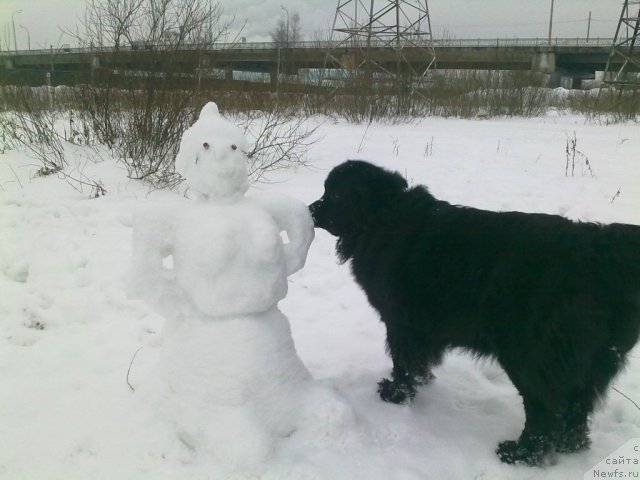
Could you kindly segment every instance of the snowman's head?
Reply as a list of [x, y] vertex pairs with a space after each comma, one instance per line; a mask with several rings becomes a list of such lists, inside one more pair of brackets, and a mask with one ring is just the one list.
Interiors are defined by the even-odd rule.
[[247, 157], [245, 152], [248, 148], [248, 143], [241, 129], [221, 116], [215, 103], [211, 102], [204, 106], [197, 121], [188, 129], [184, 132], [176, 159], [175, 166], [176, 171], [186, 179], [191, 191], [206, 199], [224, 202], [233, 202], [239, 200], [249, 188], [247, 165]]

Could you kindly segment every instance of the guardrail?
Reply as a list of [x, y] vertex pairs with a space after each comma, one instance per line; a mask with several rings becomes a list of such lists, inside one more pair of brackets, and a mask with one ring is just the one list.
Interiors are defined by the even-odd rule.
[[[614, 38], [555, 38], [550, 42], [545, 38], [502, 38], [484, 39], [479, 38], [475, 39], [433, 39], [434, 48], [459, 48], [482, 47], [489, 48], [526, 47], [607, 47], [612, 45]], [[355, 48], [367, 46], [366, 42], [324, 41], [305, 41], [301, 42], [294, 42], [284, 45], [277, 42], [247, 42], [200, 44], [187, 44], [180, 46], [178, 50], [276, 50], [280, 48], [303, 49]], [[109, 53], [117, 50], [113, 47], [90, 47], [75, 48], [63, 47], [46, 49], [7, 51], [0, 51], [0, 56], [43, 55], [49, 54], [62, 55], [76, 53]], [[176, 46], [163, 44], [142, 44], [131, 46], [120, 46], [117, 51], [175, 50]], [[403, 47], [426, 47], [430, 45], [420, 40], [414, 41], [410, 40], [403, 44]], [[369, 46], [375, 48], [380, 48], [391, 45], [384, 42], [372, 41]]]

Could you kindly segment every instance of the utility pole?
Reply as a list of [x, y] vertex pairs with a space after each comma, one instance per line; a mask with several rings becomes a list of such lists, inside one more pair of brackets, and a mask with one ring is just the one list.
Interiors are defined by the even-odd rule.
[[591, 23], [592, 13], [591, 11], [589, 12], [588, 21], [587, 35], [586, 38], [587, 42], [589, 41], [590, 37], [590, 31]]
[[[286, 26], [286, 36], [284, 41], [285, 53], [283, 60], [282, 58], [283, 68], [283, 73], [286, 79], [290, 72], [292, 60], [292, 51], [289, 49], [290, 45], [290, 17], [288, 9], [283, 5], [281, 5], [281, 9], [285, 11], [287, 17]], [[281, 49], [283, 46], [279, 41], [278, 50], [278, 62], [280, 65], [281, 57]]]
[[18, 25], [23, 29], [24, 29], [27, 35], [28, 43], [28, 50], [31, 50], [30, 38], [30, 34], [28, 29], [24, 26], [22, 25]]
[[286, 13], [287, 18], [286, 27], [286, 47], [289, 47], [290, 39], [290, 17], [288, 9], [282, 5], [281, 4], [281, 9], [283, 9]]
[[14, 44], [14, 50], [16, 54], [17, 52], [17, 43], [15, 25], [14, 15], [22, 13], [22, 10], [17, 10], [13, 12], [11, 16], [12, 20], [12, 25]]
[[553, 22], [554, 4], [554, 0], [551, 0], [550, 18], [549, 25], [548, 41], [548, 45], [551, 46], [552, 44], [552, 26]]
[[207, 34], [208, 40], [208, 48], [212, 48], [213, 40], [213, 28], [212, 9], [212, 5], [211, 0], [209, 0], [209, 2], [208, 9], [209, 7], [208, 16], [208, 36]]

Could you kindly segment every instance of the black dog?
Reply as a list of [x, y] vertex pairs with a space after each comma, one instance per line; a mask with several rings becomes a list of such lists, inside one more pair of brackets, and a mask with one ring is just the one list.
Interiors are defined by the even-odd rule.
[[498, 213], [452, 205], [434, 198], [424, 186], [409, 189], [402, 176], [361, 161], [349, 161], [333, 169], [326, 180], [324, 196], [309, 207], [316, 226], [338, 237], [337, 252], [342, 261], [352, 260], [352, 273], [386, 326], [388, 351], [393, 361], [392, 380], [382, 379], [378, 391], [383, 400], [396, 403], [408, 402], [416, 393], [416, 386], [431, 379], [430, 368], [439, 363], [447, 349], [457, 346], [498, 361], [522, 396], [526, 417], [524, 429], [518, 440], [501, 442], [496, 451], [502, 462], [540, 464], [551, 451], [573, 452], [589, 448], [588, 417], [596, 402], [625, 362], [625, 357], [637, 341], [640, 328], [640, 226], [620, 224], [603, 225], [575, 223], [558, 216], [512, 212]]

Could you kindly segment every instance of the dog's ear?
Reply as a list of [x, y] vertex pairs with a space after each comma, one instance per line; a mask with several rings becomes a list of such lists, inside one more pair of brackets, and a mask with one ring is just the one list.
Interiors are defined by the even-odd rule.
[[349, 160], [334, 169], [329, 175], [327, 183], [339, 183], [349, 185], [349, 188], [354, 189], [368, 199], [373, 195], [381, 199], [386, 199], [394, 197], [406, 190], [408, 186], [407, 181], [399, 174], [361, 160]]
[[396, 172], [394, 172], [393, 175], [393, 180], [394, 188], [400, 191], [403, 191], [407, 189], [408, 185], [406, 179]]

